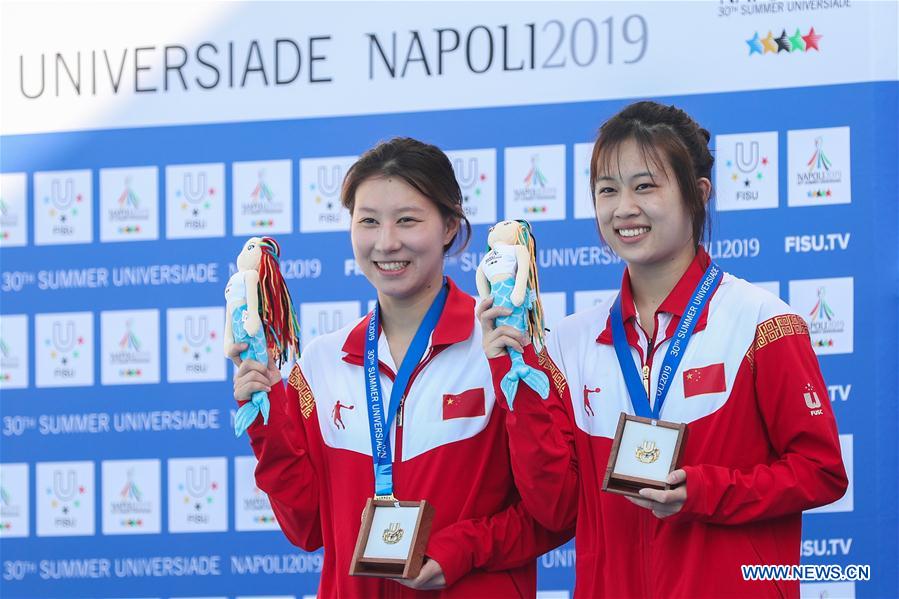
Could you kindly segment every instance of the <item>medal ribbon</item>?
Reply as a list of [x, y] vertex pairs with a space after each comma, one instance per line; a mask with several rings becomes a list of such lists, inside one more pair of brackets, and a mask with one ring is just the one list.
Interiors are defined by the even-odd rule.
[[635, 414], [642, 417], [658, 420], [671, 383], [683, 357], [700, 315], [711, 297], [713, 291], [723, 276], [723, 270], [712, 261], [706, 270], [702, 279], [694, 291], [681, 317], [662, 364], [654, 402], [651, 406], [639, 372], [632, 356], [625, 332], [621, 304], [621, 293], [615, 300], [610, 315], [614, 348], [622, 372]]
[[390, 428], [397, 414], [403, 396], [412, 373], [423, 355], [444, 306], [447, 294], [446, 280], [425, 315], [408, 349], [396, 376], [390, 396], [389, 409], [385, 418], [385, 413], [379, 369], [378, 351], [379, 307], [377, 302], [369, 320], [365, 345], [364, 367], [363, 371], [367, 396], [367, 403], [374, 468], [375, 486], [375, 494], [381, 496], [393, 496], [392, 453], [389, 438]]

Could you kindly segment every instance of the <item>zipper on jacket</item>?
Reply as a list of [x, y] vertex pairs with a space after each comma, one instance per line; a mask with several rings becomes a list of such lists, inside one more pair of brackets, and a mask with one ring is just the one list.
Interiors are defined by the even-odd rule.
[[405, 401], [411, 387], [418, 375], [429, 362], [440, 353], [445, 346], [441, 346], [439, 349], [429, 348], [428, 352], [425, 357], [415, 368], [411, 374], [405, 390], [401, 398], [396, 419], [395, 458], [402, 458], [403, 433]]

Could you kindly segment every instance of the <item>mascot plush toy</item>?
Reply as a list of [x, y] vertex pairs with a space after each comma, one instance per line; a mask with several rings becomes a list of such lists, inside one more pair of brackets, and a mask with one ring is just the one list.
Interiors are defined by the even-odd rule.
[[[253, 237], [246, 242], [236, 261], [237, 271], [229, 280], [225, 290], [226, 306], [225, 341], [225, 352], [233, 343], [245, 343], [249, 346], [241, 354], [241, 360], [251, 359], [267, 364], [270, 354], [279, 369], [290, 357], [299, 358], [299, 326], [290, 295], [279, 268], [280, 247], [274, 239], [267, 237]], [[235, 420], [235, 435], [240, 436], [261, 413], [265, 425], [268, 421], [270, 406], [267, 392], [257, 391], [237, 412]]]
[[[510, 325], [521, 331], [527, 332], [538, 353], [543, 349], [543, 315], [536, 268], [536, 245], [529, 223], [523, 220], [507, 220], [498, 223], [489, 230], [488, 241], [489, 251], [482, 260], [477, 270], [476, 283], [481, 300], [492, 295], [494, 305], [511, 308], [512, 314], [496, 318], [496, 326]], [[510, 370], [503, 378], [500, 385], [511, 411], [519, 381], [523, 381], [544, 399], [548, 397], [549, 381], [544, 373], [527, 365], [520, 353], [508, 347], [512, 365]]]

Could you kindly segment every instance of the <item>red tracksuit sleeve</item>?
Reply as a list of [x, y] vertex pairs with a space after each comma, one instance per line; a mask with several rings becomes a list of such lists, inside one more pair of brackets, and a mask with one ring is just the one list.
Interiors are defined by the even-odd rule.
[[513, 476], [527, 510], [543, 525], [551, 530], [565, 530], [573, 527], [577, 516], [579, 481], [571, 415], [565, 406], [571, 405], [567, 384], [562, 373], [552, 361], [545, 349], [538, 360], [533, 345], [525, 347], [524, 361], [533, 367], [541, 367], [550, 379], [549, 399], [544, 400], [525, 384], [519, 385], [511, 412], [502, 393], [499, 382], [512, 366], [508, 354], [489, 361], [497, 402], [505, 411]]
[[267, 494], [281, 529], [292, 543], [308, 551], [313, 551], [323, 545], [319, 513], [319, 485], [308, 451], [306, 435], [298, 409], [299, 402], [297, 392], [293, 387], [283, 383], [273, 385], [269, 395], [271, 410], [268, 425], [263, 425], [260, 416], [248, 429], [252, 448], [258, 460], [255, 475], [257, 486]]
[[829, 398], [807, 331], [787, 336], [760, 346], [757, 342], [741, 367], [753, 369], [756, 400], [773, 452], [777, 457], [773, 462], [741, 470], [707, 464], [686, 467], [688, 497], [679, 517], [719, 524], [739, 524], [796, 513], [837, 500], [845, 493], [848, 483], [841, 455], [838, 433]]
[[564, 543], [572, 537], [574, 531], [551, 532], [540, 526], [526, 510], [520, 501], [497, 513], [484, 517], [458, 521], [432, 534], [428, 542], [426, 555], [439, 563], [449, 586], [474, 569], [498, 571], [521, 567], [532, 562], [535, 558]]

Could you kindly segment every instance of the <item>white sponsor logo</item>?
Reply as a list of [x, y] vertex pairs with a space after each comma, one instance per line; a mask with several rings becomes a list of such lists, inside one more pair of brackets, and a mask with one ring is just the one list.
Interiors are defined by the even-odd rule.
[[0, 390], [27, 388], [29, 375], [29, 346], [28, 319], [27, 315], [0, 315]]
[[100, 170], [100, 239], [104, 242], [147, 240], [157, 239], [159, 215], [158, 206], [158, 169], [154, 166], [147, 167], [109, 168]]
[[788, 205], [792, 207], [801, 207], [851, 203], [850, 148], [850, 127], [837, 127], [833, 128], [788, 131]]
[[158, 383], [160, 379], [159, 311], [154, 310], [116, 311], [101, 311], [101, 381], [103, 385], [124, 384]]
[[566, 216], [566, 188], [565, 145], [548, 145], [546, 146], [512, 147], [505, 149], [505, 219], [525, 219], [531, 221], [554, 220], [564, 220]]
[[29, 490], [30, 492], [28, 463], [5, 463], [0, 465], [0, 538], [21, 537], [29, 537]]
[[101, 469], [103, 514], [102, 519], [102, 534], [144, 534], [159, 533], [161, 529], [161, 467], [159, 459], [148, 460], [111, 460], [102, 462]]
[[93, 336], [93, 314], [89, 312], [37, 314], [35, 318], [36, 387], [89, 386], [94, 384]]
[[223, 163], [176, 165], [166, 166], [166, 236], [173, 239], [188, 238], [221, 237], [225, 232], [225, 168]]
[[472, 224], [491, 224], [496, 222], [496, 197], [497, 187], [496, 164], [496, 149], [457, 150], [445, 152], [451, 163], [462, 194], [463, 201], [462, 206], [467, 217]]
[[34, 172], [34, 197], [35, 245], [90, 243], [93, 238], [93, 190], [92, 174], [90, 170], [77, 170], [73, 171]]
[[358, 157], [354, 156], [301, 159], [299, 163], [300, 173], [300, 232], [348, 231], [350, 226], [349, 212], [341, 205], [340, 192], [346, 173]]
[[175, 308], [166, 310], [167, 330], [167, 378], [169, 382], [221, 381], [225, 379], [225, 362], [222, 336], [224, 321], [224, 307], [198, 307], [196, 308]]
[[257, 461], [254, 456], [237, 456], [234, 463], [235, 479], [234, 485], [235, 491], [235, 530], [240, 531], [271, 530], [278, 530], [279, 526], [275, 518], [267, 495], [256, 486], [254, 473]]
[[89, 461], [59, 462], [36, 463], [37, 536], [70, 536], [93, 535], [95, 531], [94, 508], [94, 463]]
[[853, 353], [853, 314], [854, 310], [853, 281], [851, 277], [841, 278], [801, 280], [789, 281], [789, 303], [808, 323], [812, 344], [818, 355]]
[[168, 490], [169, 532], [219, 532], [227, 530], [227, 462], [225, 458], [177, 458], [168, 460]]
[[2, 173], [0, 177], [0, 247], [6, 247], [23, 246], [27, 244], [28, 237], [27, 204], [27, 177], [25, 173]]
[[232, 214], [234, 235], [250, 235], [292, 232], [292, 180], [290, 160], [276, 160], [274, 161], [234, 162], [232, 168]]
[[761, 132], [715, 136], [716, 159], [715, 164], [715, 203], [717, 211], [745, 210], [750, 209], [776, 208], [779, 202], [778, 187], [778, 132]]

